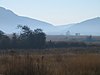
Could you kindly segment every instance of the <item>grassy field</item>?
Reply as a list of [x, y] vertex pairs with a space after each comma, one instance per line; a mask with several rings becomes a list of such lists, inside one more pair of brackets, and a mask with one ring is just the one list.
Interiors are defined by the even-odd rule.
[[[39, 51], [41, 50], [30, 50], [30, 52], [22, 52], [24, 53], [20, 52], [10, 51], [1, 52], [0, 55], [0, 75], [100, 75], [100, 56], [99, 52], [100, 48], [68, 48], [66, 49], [50, 49]], [[86, 50], [87, 49], [89, 50]], [[84, 50], [86, 51], [83, 51]]]

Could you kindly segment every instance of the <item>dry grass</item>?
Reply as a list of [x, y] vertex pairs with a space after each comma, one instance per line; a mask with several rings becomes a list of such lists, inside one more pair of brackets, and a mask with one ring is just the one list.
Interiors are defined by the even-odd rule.
[[37, 54], [32, 53], [30, 54], [4, 54], [0, 56], [0, 74], [7, 75], [100, 75], [100, 54], [93, 53], [83, 54], [73, 54], [69, 53], [71, 54], [66, 53], [62, 54], [63, 53], [55, 54], [41, 54], [37, 53]]

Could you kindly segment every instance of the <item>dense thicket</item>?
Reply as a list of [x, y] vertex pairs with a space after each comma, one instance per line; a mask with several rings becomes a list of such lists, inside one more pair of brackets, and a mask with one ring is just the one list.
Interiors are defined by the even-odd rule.
[[33, 31], [28, 27], [26, 26], [19, 26], [17, 27], [21, 29], [21, 31], [20, 35], [18, 35], [15, 33], [11, 34], [13, 35], [9, 37], [7, 35], [6, 36], [4, 32], [0, 31], [0, 48], [3, 49], [7, 49], [11, 48], [14, 49], [12, 48], [16, 49], [14, 48], [18, 49], [16, 48], [20, 49], [18, 48], [23, 49], [34, 49], [32, 48], [36, 49], [40, 49], [45, 47], [46, 40], [46, 36], [44, 32], [40, 29], [37, 29]]

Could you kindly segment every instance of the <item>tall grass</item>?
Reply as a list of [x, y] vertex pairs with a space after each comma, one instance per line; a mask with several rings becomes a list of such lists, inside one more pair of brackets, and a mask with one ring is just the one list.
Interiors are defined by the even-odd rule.
[[0, 74], [7, 75], [100, 75], [100, 55], [98, 54], [93, 53], [91, 54], [36, 54], [33, 53], [29, 54], [9, 54], [1, 55], [0, 58]]

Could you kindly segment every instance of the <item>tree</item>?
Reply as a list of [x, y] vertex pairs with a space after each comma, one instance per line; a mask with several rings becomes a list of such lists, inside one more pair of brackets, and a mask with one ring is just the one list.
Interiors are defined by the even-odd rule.
[[13, 33], [11, 41], [11, 44], [12, 48], [18, 48], [18, 37], [16, 33]]
[[4, 34], [4, 32], [0, 30], [0, 48], [2, 48], [2, 38]]
[[21, 29], [21, 32], [19, 36], [18, 37], [16, 33], [13, 33], [12, 38], [9, 38], [6, 34], [5, 36], [4, 32], [0, 31], [0, 48], [4, 49], [13, 48], [15, 49], [16, 48], [31, 49], [35, 48], [36, 50], [36, 48], [39, 49], [46, 47], [45, 46], [46, 40], [46, 36], [44, 32], [40, 29], [35, 29], [33, 32], [29, 27], [25, 26], [20, 26], [20, 25], [17, 27]]
[[6, 36], [4, 32], [0, 30], [0, 48], [3, 49], [10, 48], [10, 39], [7, 35]]
[[22, 26], [20, 25], [17, 27], [21, 29], [21, 33], [18, 39], [19, 39], [19, 44], [20, 48], [29, 48], [29, 41], [28, 40], [31, 33], [32, 35], [32, 30], [30, 30], [30, 28], [26, 26]]
[[10, 38], [8, 36], [4, 35], [3, 35], [0, 40], [0, 48], [5, 49], [9, 49], [10, 47]]
[[0, 37], [1, 39], [4, 34], [4, 32], [0, 30]]
[[36, 45], [35, 43], [36, 46], [34, 47], [39, 48], [44, 48], [46, 43], [46, 34], [40, 29], [36, 29], [35, 31], [34, 29], [35, 39]]
[[40, 29], [35, 29], [33, 32], [29, 27], [25, 26], [19, 26], [20, 29], [21, 27], [21, 31], [22, 31], [19, 38], [21, 42], [21, 46], [24, 48], [44, 48], [46, 39], [46, 36], [44, 32]]

